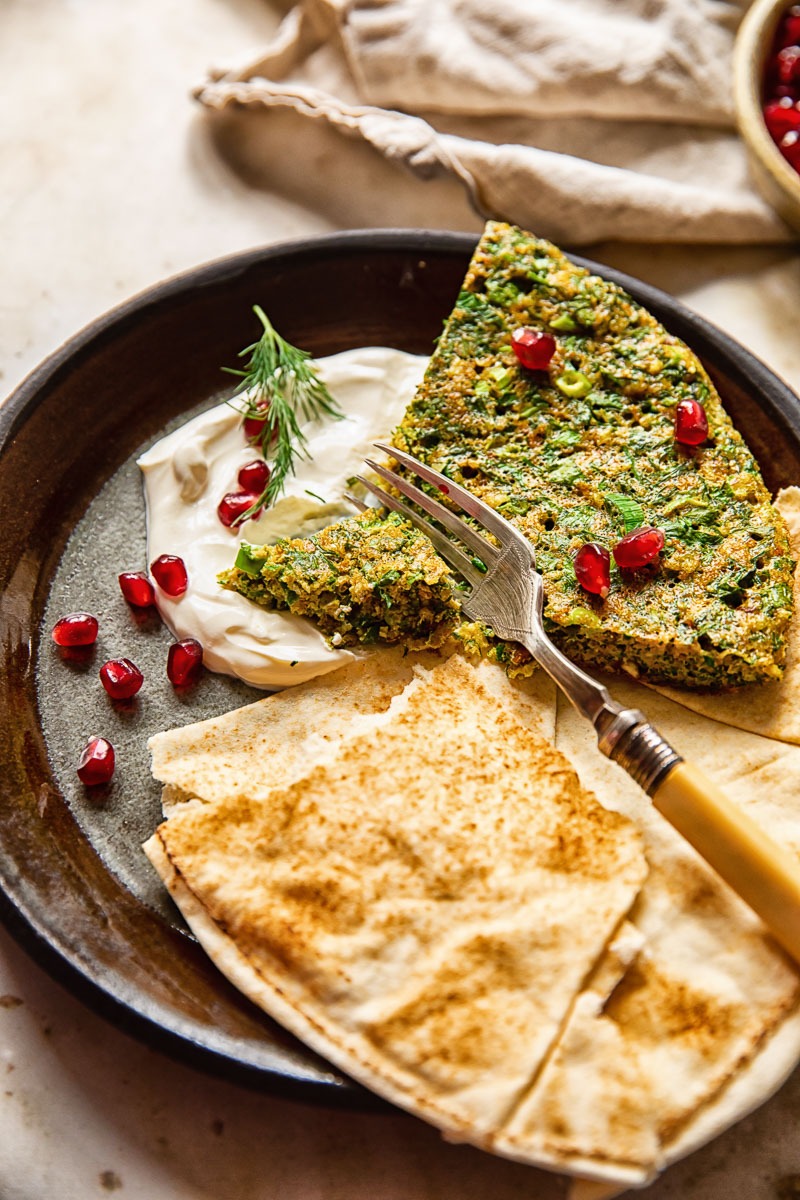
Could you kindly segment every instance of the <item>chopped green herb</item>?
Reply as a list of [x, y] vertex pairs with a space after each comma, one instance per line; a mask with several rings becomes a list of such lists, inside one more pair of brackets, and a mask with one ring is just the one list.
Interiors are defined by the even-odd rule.
[[551, 481], [568, 485], [572, 484], [582, 477], [583, 471], [573, 462], [567, 461], [548, 472], [548, 477]]
[[263, 559], [256, 558], [253, 554], [253, 547], [246, 543], [242, 543], [239, 550], [234, 564], [236, 568], [248, 575], [255, 577], [260, 576], [263, 563]]
[[606, 493], [605, 500], [622, 521], [625, 534], [629, 533], [643, 525], [644, 521], [644, 514], [641, 505], [632, 497], [619, 493]]

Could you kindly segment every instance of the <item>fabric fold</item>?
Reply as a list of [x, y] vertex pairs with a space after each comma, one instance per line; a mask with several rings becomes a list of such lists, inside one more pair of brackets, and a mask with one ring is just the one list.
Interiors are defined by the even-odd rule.
[[[254, 59], [225, 73], [216, 72], [194, 95], [209, 109], [233, 106], [287, 109], [361, 141], [423, 180], [442, 175], [460, 180], [478, 214], [530, 227], [549, 238], [579, 245], [603, 239], [735, 243], [784, 241], [792, 234], [749, 184], [743, 147], [734, 131], [729, 94], [730, 54], [741, 5], [713, 0], [698, 4], [681, 0], [615, 0], [587, 5], [581, 0], [514, 0], [496, 9], [475, 0], [306, 0], [289, 11], [273, 43]], [[264, 157], [269, 155], [269, 131], [265, 126]]]

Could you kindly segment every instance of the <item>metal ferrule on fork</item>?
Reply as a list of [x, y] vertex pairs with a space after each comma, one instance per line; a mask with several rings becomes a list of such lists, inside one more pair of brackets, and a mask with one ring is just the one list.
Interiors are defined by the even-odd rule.
[[648, 795], [652, 796], [664, 778], [683, 759], [649, 723], [641, 712], [635, 709], [618, 709], [617, 713], [604, 706], [594, 723], [601, 752], [628, 772], [636, 782]]

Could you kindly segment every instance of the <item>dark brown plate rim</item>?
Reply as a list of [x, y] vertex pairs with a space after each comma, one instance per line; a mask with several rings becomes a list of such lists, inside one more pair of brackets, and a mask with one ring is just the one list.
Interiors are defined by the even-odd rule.
[[[34, 960], [96, 1012], [126, 1032], [184, 1062], [234, 1081], [300, 1099], [358, 1108], [381, 1106], [361, 1089], [342, 1079], [307, 1079], [237, 1055], [233, 1042], [218, 1047], [199, 1040], [185, 1021], [108, 974], [95, 973], [54, 926], [26, 904], [17, 880], [0, 866], [0, 918]], [[347, 231], [283, 243], [217, 259], [151, 287], [91, 323], [64, 344], [28, 375], [0, 408], [0, 459], [22, 423], [34, 412], [50, 386], [93, 353], [111, 336], [145, 316], [155, 317], [190, 291], [231, 279], [260, 262], [281, 266], [353, 252], [378, 254], [400, 250], [421, 256], [434, 254], [469, 260], [478, 235], [443, 231], [379, 229]], [[689, 344], [709, 368], [721, 370], [745, 391], [757, 394], [787, 439], [800, 449], [800, 403], [790, 388], [767, 366], [728, 335], [657, 288], [585, 258], [570, 255], [576, 263], [620, 285], [674, 333]]]

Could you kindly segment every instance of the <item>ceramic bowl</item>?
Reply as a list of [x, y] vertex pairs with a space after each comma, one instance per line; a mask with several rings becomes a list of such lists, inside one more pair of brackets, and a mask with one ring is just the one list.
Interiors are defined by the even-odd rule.
[[760, 192], [786, 222], [800, 231], [800, 176], [784, 158], [769, 134], [762, 115], [762, 82], [776, 27], [781, 17], [789, 6], [789, 0], [755, 0], [742, 22], [736, 39], [733, 68], [734, 98], [739, 129], [747, 148], [751, 174]]

